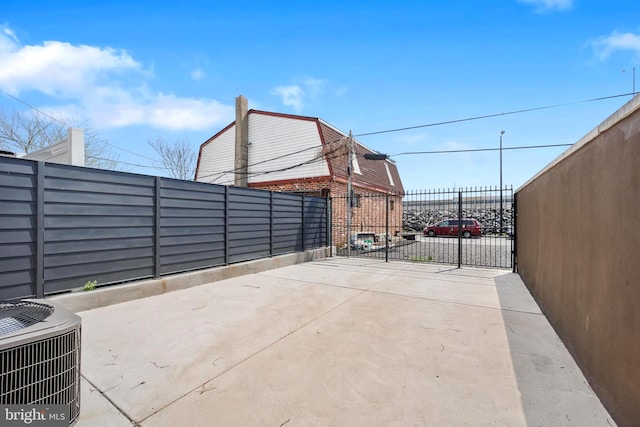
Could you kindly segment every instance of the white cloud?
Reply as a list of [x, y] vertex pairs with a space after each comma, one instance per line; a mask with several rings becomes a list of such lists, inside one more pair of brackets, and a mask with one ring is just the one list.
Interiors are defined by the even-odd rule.
[[108, 74], [116, 72], [120, 73], [129, 71], [142, 72], [142, 66], [134, 60], [125, 52], [107, 48], [103, 49], [84, 45], [74, 46], [68, 43], [49, 41], [40, 46], [22, 46], [6, 34], [0, 46], [0, 61], [3, 65], [0, 69], [0, 86], [5, 90], [14, 94], [24, 90], [36, 90], [49, 95], [55, 95], [65, 97], [74, 96], [84, 91], [88, 87], [105, 78]]
[[[14, 32], [6, 26], [0, 35], [0, 89], [16, 96], [25, 91], [36, 91], [50, 96], [50, 105], [41, 109], [65, 117], [71, 117], [90, 120], [96, 128], [107, 128], [134, 125], [145, 125], [174, 130], [205, 130], [233, 119], [233, 107], [224, 105], [212, 99], [188, 98], [153, 91], [146, 85], [152, 74], [124, 50], [66, 43], [58, 41], [46, 41], [41, 45], [21, 45]], [[200, 73], [191, 76], [195, 78], [204, 76]]]
[[312, 77], [308, 77], [299, 84], [284, 86], [277, 86], [271, 93], [280, 97], [283, 105], [293, 107], [296, 113], [300, 113], [303, 109], [305, 99], [313, 99], [322, 95], [327, 84], [326, 80], [317, 79]]
[[303, 99], [304, 93], [303, 89], [299, 86], [295, 85], [289, 86], [279, 86], [274, 89], [272, 93], [281, 97], [282, 103], [286, 106], [293, 106], [295, 113], [301, 113], [303, 106]]
[[322, 80], [313, 78], [307, 78], [304, 82], [304, 84], [310, 96], [315, 96], [313, 97], [320, 95], [325, 84], [326, 83]]
[[18, 39], [14, 31], [9, 28], [9, 27], [4, 26], [2, 27], [3, 33], [4, 35], [9, 38], [15, 43], [18, 43]]
[[[157, 128], [175, 130], [207, 130], [216, 124], [225, 123], [233, 119], [233, 108], [222, 104], [214, 100], [194, 98], [181, 98], [171, 94], [151, 94], [144, 96], [122, 90], [115, 90], [111, 88], [97, 89], [91, 96], [86, 98], [83, 102], [94, 107], [86, 110], [86, 118], [98, 127], [103, 128], [115, 128], [136, 125], [148, 125]], [[41, 110], [54, 117], [73, 118], [77, 115], [78, 105], [72, 105], [42, 107]]]
[[195, 69], [191, 71], [190, 75], [193, 81], [199, 81], [203, 79], [204, 77], [204, 71], [200, 69]]
[[627, 32], [628, 33], [621, 33], [616, 31], [609, 36], [601, 38], [593, 43], [599, 59], [603, 60], [608, 58], [614, 51], [623, 50], [631, 50], [636, 56], [640, 57], [640, 35]]
[[566, 10], [572, 8], [572, 0], [518, 0], [522, 3], [532, 4], [532, 5], [536, 6], [536, 11], [540, 13], [555, 11]]

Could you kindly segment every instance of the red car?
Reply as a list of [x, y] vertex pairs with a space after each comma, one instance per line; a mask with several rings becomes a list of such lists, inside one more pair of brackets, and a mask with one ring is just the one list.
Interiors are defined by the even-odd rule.
[[462, 222], [462, 236], [466, 238], [482, 235], [481, 226], [477, 219], [469, 219], [458, 220], [454, 219], [444, 220], [432, 225], [425, 227], [422, 234], [432, 237], [439, 236], [458, 236], [460, 222]]

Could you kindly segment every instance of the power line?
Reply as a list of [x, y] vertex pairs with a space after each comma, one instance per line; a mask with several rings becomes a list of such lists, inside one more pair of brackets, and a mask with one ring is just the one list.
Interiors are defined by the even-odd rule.
[[[470, 121], [542, 110], [583, 103], [599, 101], [634, 95], [634, 93], [626, 93], [618, 95], [614, 95], [573, 102], [524, 109], [512, 111], [445, 121], [413, 126], [364, 133], [353, 135], [357, 137], [396, 132]], [[328, 152], [324, 156], [311, 159], [301, 163], [273, 170], [253, 172], [240, 172], [252, 176], [262, 175], [289, 170], [302, 166], [339, 157], [335, 156], [331, 158], [327, 157]], [[449, 150], [426, 151], [398, 153], [390, 156], [429, 154], [464, 153], [469, 152], [496, 151], [500, 148], [483, 148], [479, 149]], [[309, 147], [248, 165], [250, 167], [274, 161], [307, 151], [326, 147], [331, 144], [344, 140], [346, 136], [340, 138], [320, 146]], [[43, 112], [24, 101], [0, 89], [0, 92], [33, 110], [63, 125], [68, 125], [63, 121]], [[150, 166], [91, 156], [86, 156], [98, 160], [109, 161], [126, 165], [152, 169], [170, 170], [172, 169], [158, 166]], [[224, 175], [239, 172], [239, 168], [224, 171], [203, 171], [208, 173], [198, 178], [207, 178], [217, 174], [213, 181]], [[573, 144], [554, 144], [547, 145], [512, 147], [504, 147], [503, 150], [508, 150], [542, 148], [568, 146]], [[107, 145], [153, 162], [159, 161], [114, 145], [105, 140]]]
[[[293, 155], [302, 153], [306, 151], [319, 149], [323, 149], [323, 148], [340, 141], [346, 138], [346, 136], [328, 142], [324, 145], [308, 147], [303, 149], [268, 159], [253, 163], [247, 166], [247, 168], [266, 163], [282, 159]], [[223, 171], [214, 171], [204, 170], [208, 173], [205, 175], [199, 175], [198, 179], [199, 178], [206, 178], [210, 177], [214, 175], [218, 175], [212, 180], [214, 181], [226, 174], [241, 172], [241, 168], [234, 168], [234, 169]], [[260, 172], [260, 174], [264, 174], [264, 172]]]
[[160, 162], [159, 160], [150, 158], [140, 154], [134, 152], [115, 145], [107, 141], [104, 141], [104, 143], [114, 148], [125, 152], [153, 162]]
[[421, 128], [437, 126], [456, 123], [471, 121], [502, 116], [511, 115], [547, 109], [555, 108], [565, 106], [611, 99], [632, 95], [635, 93], [624, 93], [626, 94], [615, 95], [567, 103], [524, 109], [512, 111], [479, 116], [470, 117], [466, 118], [432, 123], [407, 127], [384, 130], [358, 134], [353, 136], [359, 137], [403, 131]]
[[[423, 154], [436, 154], [459, 153], [475, 152], [490, 151], [499, 151], [501, 148], [481, 148], [477, 149], [471, 149], [449, 150], [426, 151], [414, 152], [406, 152], [387, 155], [390, 156], [414, 155]], [[551, 144], [547, 145], [524, 146], [508, 147], [503, 147], [502, 150], [509, 150], [532, 149], [542, 148], [557, 147], [564, 147], [571, 146], [574, 144]]]
[[248, 176], [253, 176], [269, 174], [270, 173], [281, 172], [293, 169], [302, 166], [335, 159], [343, 156], [344, 154], [340, 153], [331, 157], [322, 157], [314, 158], [298, 164], [289, 166], [276, 170], [265, 171], [259, 172], [247, 173]]
[[[64, 125], [68, 125], [63, 121], [50, 115], [41, 111], [37, 108], [26, 102], [0, 89], [0, 92], [9, 97], [35, 111], [55, 121]], [[125, 165], [151, 169], [172, 170], [168, 168], [157, 166], [150, 166], [126, 162], [118, 160], [109, 159], [93, 156], [87, 156], [87, 158], [91, 158], [96, 160], [109, 161]], [[250, 167], [269, 162], [274, 161], [310, 150], [314, 149], [323, 148], [323, 146], [313, 146], [297, 151], [278, 156], [273, 158], [257, 162], [248, 166]], [[114, 148], [150, 161], [156, 163], [159, 161], [120, 147], [105, 141], [106, 144]], [[204, 178], [214, 175], [219, 174], [214, 180], [227, 173], [236, 173], [238, 168], [226, 171], [204, 171], [209, 173], [201, 177]], [[255, 172], [255, 174], [261, 174], [282, 171], [308, 164], [308, 162], [303, 162], [302, 164], [289, 167], [279, 170], [260, 172]], [[325, 146], [341, 140], [346, 137], [344, 137], [325, 144]]]
[[[326, 157], [324, 156], [311, 159], [297, 164], [284, 167], [278, 169], [262, 171], [248, 172], [243, 172], [248, 176], [254, 176], [285, 171], [309, 164], [331, 160], [335, 158], [339, 158], [342, 154], [331, 157]], [[127, 162], [104, 158], [103, 157], [87, 155], [87, 159], [92, 159], [112, 162], [130, 166], [152, 169], [157, 169], [171, 171], [171, 168], [156, 166], [151, 166]], [[222, 172], [215, 172], [211, 174], [219, 173], [222, 175], [229, 172], [224, 171]], [[255, 163], [257, 164], [267, 162], [265, 161]], [[317, 146], [312, 148], [318, 148]]]
[[125, 165], [151, 169], [158, 169], [170, 171], [173, 169], [159, 166], [152, 166], [133, 163], [126, 162], [118, 160], [110, 159], [97, 156], [87, 155], [86, 158], [88, 159], [92, 159], [111, 162], [114, 163], [121, 164]]
[[22, 100], [0, 89], [0, 92], [4, 94], [6, 96], [11, 98], [20, 103], [37, 112], [38, 113], [43, 115], [57, 122], [66, 126], [69, 123], [66, 123], [58, 118], [52, 116], [48, 114], [43, 112], [37, 108]]
[[[313, 158], [300, 163], [283, 167], [282, 168], [263, 171], [246, 172], [240, 171], [236, 172], [236, 173], [245, 175], [249, 177], [253, 177], [273, 173], [281, 172], [297, 168], [302, 166], [329, 161], [334, 159], [343, 157], [345, 153], [337, 153], [338, 149], [333, 151], [322, 156]], [[216, 177], [213, 181], [214, 181], [220, 177]], [[224, 175], [224, 173], [221, 173], [220, 176]], [[332, 154], [332, 156], [328, 156]]]
[[[343, 153], [336, 154], [337, 149], [332, 153], [326, 153], [334, 155], [330, 157], [326, 156], [311, 159], [297, 164], [284, 167], [277, 169], [262, 171], [247, 172], [235, 171], [238, 173], [251, 177], [286, 171], [299, 167], [325, 161], [331, 160], [342, 157]], [[478, 149], [444, 150], [412, 152], [407, 152], [387, 155], [391, 157], [405, 155], [434, 154], [460, 153], [490, 151], [497, 151], [501, 148], [480, 148]], [[560, 147], [566, 147], [574, 144], [549, 144], [547, 145], [524, 146], [508, 147], [503, 147], [503, 150], [510, 150], [533, 149]], [[221, 172], [219, 176], [214, 179], [214, 181], [226, 173], [232, 173], [232, 171], [228, 171], [224, 172]], [[359, 155], [360, 157], [364, 157], [363, 155]]]
[[282, 168], [263, 171], [245, 172], [239, 171], [235, 172], [250, 177], [286, 171], [299, 167], [316, 163], [320, 163], [342, 157], [344, 154], [342, 153], [338, 154], [334, 151], [333, 156], [329, 157], [328, 155], [333, 153], [328, 153], [323, 156], [310, 159], [300, 163], [293, 165], [282, 167]]
[[[330, 141], [323, 146], [314, 146], [261, 161], [248, 165], [249, 167], [278, 160], [287, 157], [310, 150], [322, 148], [346, 138], [342, 137], [334, 141]], [[171, 168], [156, 166], [151, 166], [94, 156], [87, 155], [86, 157], [89, 159], [111, 162], [124, 165], [150, 169], [171, 170]], [[247, 175], [252, 176], [262, 175], [271, 173], [284, 171], [319, 161], [330, 160], [325, 155], [321, 158], [316, 158], [294, 165], [275, 170], [247, 173]], [[28, 107], [28, 108], [61, 124], [68, 125], [65, 122], [42, 111], [30, 104], [4, 91], [0, 90], [3, 94]], [[150, 161], [156, 163], [159, 161], [112, 144], [107, 141], [103, 141], [108, 145], [114, 148]], [[201, 177], [205, 178], [215, 174], [220, 174], [214, 180], [228, 173], [236, 173], [238, 168], [232, 170], [219, 172], [220, 171], [205, 171], [210, 173]]]

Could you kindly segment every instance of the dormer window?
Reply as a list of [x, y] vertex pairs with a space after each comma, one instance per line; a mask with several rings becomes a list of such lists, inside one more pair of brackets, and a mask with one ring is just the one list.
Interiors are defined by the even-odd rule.
[[360, 169], [356, 154], [354, 153], [352, 153], [352, 158], [353, 172], [357, 174], [362, 175], [362, 173]]

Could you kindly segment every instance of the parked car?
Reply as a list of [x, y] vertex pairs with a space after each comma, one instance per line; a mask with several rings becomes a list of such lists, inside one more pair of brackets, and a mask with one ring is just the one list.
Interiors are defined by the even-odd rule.
[[460, 222], [462, 222], [462, 237], [469, 238], [473, 236], [478, 236], [482, 235], [482, 228], [480, 223], [476, 219], [470, 218], [460, 220], [454, 219], [444, 220], [432, 225], [425, 227], [422, 234], [432, 237], [439, 236], [458, 236]]

